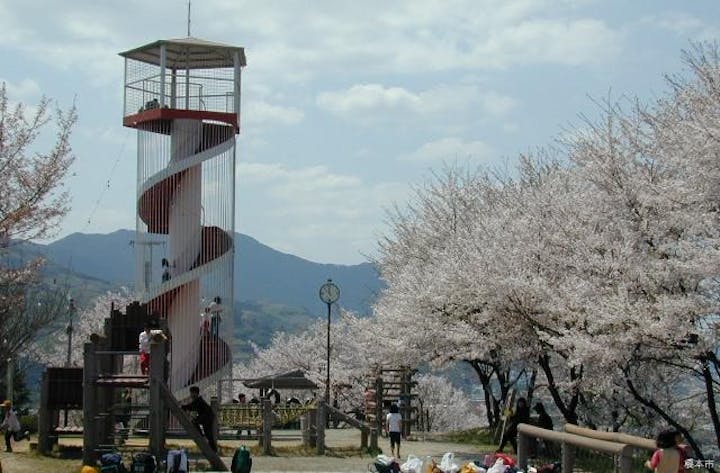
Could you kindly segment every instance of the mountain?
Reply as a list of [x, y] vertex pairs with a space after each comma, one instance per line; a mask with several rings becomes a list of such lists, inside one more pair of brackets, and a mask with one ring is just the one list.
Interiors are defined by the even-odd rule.
[[[341, 295], [338, 303], [341, 307], [364, 314], [369, 312], [372, 302], [382, 287], [374, 265], [367, 263], [351, 265], [321, 264], [275, 250], [246, 235], [236, 233], [235, 284], [235, 297], [237, 301], [253, 301], [269, 307], [280, 305], [299, 311], [320, 315], [325, 314], [325, 307], [318, 297], [319, 287], [330, 277], [340, 287]], [[114, 285], [133, 287], [135, 262], [134, 249], [131, 245], [136, 233], [130, 230], [119, 230], [108, 234], [91, 234], [75, 233], [44, 246], [44, 251], [49, 260], [76, 273], [106, 281]], [[155, 249], [155, 258], [160, 261], [162, 249]]]

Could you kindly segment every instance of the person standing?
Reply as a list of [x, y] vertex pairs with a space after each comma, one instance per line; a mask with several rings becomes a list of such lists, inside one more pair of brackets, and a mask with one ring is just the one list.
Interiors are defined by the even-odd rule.
[[214, 338], [218, 338], [219, 335], [220, 325], [222, 318], [221, 314], [225, 308], [222, 305], [222, 299], [218, 296], [216, 296], [207, 308], [207, 312], [209, 312], [210, 316], [210, 327], [211, 333]]
[[21, 425], [18, 419], [15, 411], [12, 407], [12, 402], [9, 400], [5, 400], [2, 404], [4, 411], [4, 418], [2, 424], [0, 424], [0, 429], [5, 429], [5, 436], [6, 452], [12, 452], [11, 439], [12, 437], [17, 442], [25, 439], [29, 439], [29, 432], [27, 431], [21, 434]]
[[508, 425], [503, 435], [502, 440], [497, 452], [502, 452], [507, 442], [510, 442], [515, 452], [517, 452], [517, 428], [520, 423], [529, 423], [530, 411], [526, 398], [520, 397], [517, 401], [515, 411], [508, 420]]
[[392, 404], [390, 407], [390, 411], [386, 417], [385, 429], [386, 435], [388, 435], [390, 439], [391, 454], [397, 458], [400, 458], [400, 449], [402, 429], [402, 417], [400, 413], [397, 404]]
[[138, 340], [140, 356], [140, 364], [141, 374], [147, 375], [149, 371], [150, 355], [150, 346], [153, 335], [161, 335], [164, 339], [165, 337], [161, 329], [153, 329], [153, 325], [149, 322], [147, 322], [144, 329], [139, 335]]
[[213, 451], [217, 451], [217, 443], [215, 437], [215, 415], [210, 405], [204, 400], [200, 394], [200, 390], [198, 386], [191, 386], [189, 389], [191, 398], [191, 402], [182, 406], [182, 410], [194, 412], [198, 415], [193, 419], [193, 423], [198, 429], [207, 439], [209, 444]]
[[656, 443], [657, 449], [653, 454], [650, 460], [645, 463], [646, 467], [656, 473], [676, 473], [684, 467], [681, 463], [681, 454], [677, 447], [677, 432], [672, 429], [667, 429], [660, 432], [656, 438]]
[[544, 406], [541, 402], [537, 402], [532, 409], [538, 414], [538, 423], [537, 425], [541, 428], [548, 430], [553, 430], [554, 427], [552, 419], [546, 411]]

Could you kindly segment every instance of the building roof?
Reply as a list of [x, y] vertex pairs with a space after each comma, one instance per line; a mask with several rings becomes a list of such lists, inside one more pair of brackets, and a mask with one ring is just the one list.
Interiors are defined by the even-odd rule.
[[166, 67], [177, 69], [196, 69], [234, 67], [234, 53], [239, 51], [241, 67], [246, 65], [246, 58], [244, 52], [244, 48], [192, 37], [175, 39], [159, 40], [119, 54], [124, 57], [156, 65], [160, 65], [160, 49], [162, 45], [166, 45]]
[[318, 389], [317, 385], [306, 377], [304, 372], [300, 370], [296, 370], [290, 372], [262, 377], [260, 378], [246, 380], [242, 383], [249, 388], [272, 389], [291, 389], [295, 390], [312, 389]]

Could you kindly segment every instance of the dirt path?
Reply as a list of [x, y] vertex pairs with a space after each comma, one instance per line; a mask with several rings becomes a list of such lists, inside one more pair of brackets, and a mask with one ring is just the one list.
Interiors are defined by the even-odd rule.
[[[253, 456], [253, 473], [318, 472], [334, 472], [338, 473], [357, 472], [367, 472], [368, 465], [375, 458], [368, 455], [345, 457], [334, 456], [330, 454], [325, 456]], [[0, 452], [0, 458], [4, 473], [78, 473], [81, 465], [80, 460], [60, 460], [41, 456], [29, 451], [29, 443], [25, 441], [13, 445], [14, 453]], [[404, 441], [401, 448], [402, 462], [406, 459], [408, 454], [413, 454], [422, 458], [429, 454], [439, 462], [445, 452], [451, 451], [455, 454], [457, 463], [462, 464], [465, 460], [482, 459], [482, 453], [466, 445], [435, 441], [425, 441], [421, 439], [413, 441]], [[353, 429], [328, 430], [327, 443], [331, 452], [334, 447], [360, 446], [360, 432]], [[273, 444], [278, 447], [297, 445], [298, 441], [278, 441]], [[389, 451], [388, 439], [382, 438], [379, 441], [381, 450]], [[240, 442], [221, 442], [224, 446], [231, 447], [238, 446]], [[224, 458], [227, 465], [231, 464], [231, 458]], [[254, 442], [244, 442], [248, 445], [254, 445]], [[78, 444], [79, 439], [69, 443]]]

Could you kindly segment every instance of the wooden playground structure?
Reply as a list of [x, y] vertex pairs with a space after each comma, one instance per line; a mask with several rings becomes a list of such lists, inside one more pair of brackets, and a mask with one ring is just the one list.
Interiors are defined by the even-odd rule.
[[366, 390], [365, 405], [366, 421], [379, 431], [383, 430], [385, 415], [391, 404], [396, 404], [403, 419], [403, 437], [411, 437], [412, 426], [424, 427], [425, 423], [420, 421], [424, 418], [422, 406], [417, 401], [417, 394], [413, 392], [413, 388], [418, 384], [411, 379], [418, 370], [405, 366], [394, 367], [376, 366], [369, 378], [370, 387]]
[[[181, 407], [181, 402], [167, 385], [168, 343], [164, 336], [155, 336], [151, 344], [149, 375], [137, 374], [136, 361], [138, 355], [137, 336], [151, 317], [144, 305], [133, 303], [123, 313], [113, 307], [110, 317], [105, 320], [103, 335], [93, 334], [84, 346], [84, 368], [49, 368], [43, 373], [40, 402], [38, 451], [48, 456], [61, 438], [83, 437], [83, 464], [95, 465], [103, 453], [130, 451], [138, 448], [133, 440], [138, 438], [145, 449], [161, 460], [167, 454], [167, 439], [191, 439], [215, 471], [228, 471], [227, 467]], [[303, 445], [314, 448], [318, 454], [325, 454], [325, 428], [329, 415], [361, 430], [361, 448], [377, 448], [377, 438], [379, 430], [319, 401], [306, 404], [276, 405], [269, 398], [270, 388], [297, 388], [299, 381], [308, 389], [318, 388], [303, 376], [303, 372], [293, 372], [291, 377], [269, 377], [246, 381], [247, 387], [260, 389], [261, 397], [257, 404], [221, 403], [217, 396], [212, 396], [209, 401], [216, 416], [215, 437], [220, 440], [240, 440], [257, 439], [265, 455], [272, 452], [273, 431], [292, 423], [300, 424]], [[67, 425], [68, 410], [72, 419], [82, 418], [82, 425]], [[132, 403], [123, 403], [122, 393], [129, 389], [132, 395]], [[239, 435], [246, 430], [248, 435]]]

